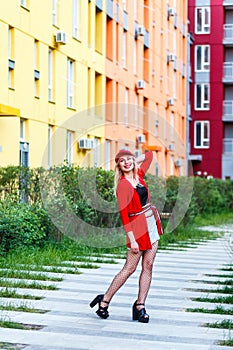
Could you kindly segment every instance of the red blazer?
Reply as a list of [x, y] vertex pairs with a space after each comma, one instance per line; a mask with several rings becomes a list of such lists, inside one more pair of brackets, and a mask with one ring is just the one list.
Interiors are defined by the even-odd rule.
[[[141, 215], [129, 217], [129, 213], [136, 213], [141, 211], [142, 209], [139, 196], [136, 190], [124, 176], [122, 176], [118, 185], [116, 192], [121, 219], [124, 227], [125, 232], [133, 231], [134, 236], [139, 246], [139, 250], [147, 250], [152, 248], [148, 231], [148, 229], [145, 215]], [[145, 159], [138, 170], [139, 182], [147, 188], [147, 186], [144, 181], [144, 177], [152, 161], [153, 157], [153, 153], [150, 151], [145, 153]], [[130, 247], [130, 243], [127, 235], [127, 247], [131, 248]], [[148, 198], [150, 202], [150, 195], [148, 190]]]

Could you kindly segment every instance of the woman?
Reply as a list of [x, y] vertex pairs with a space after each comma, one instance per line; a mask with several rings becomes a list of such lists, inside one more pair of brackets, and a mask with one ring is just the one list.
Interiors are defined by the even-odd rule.
[[144, 179], [145, 174], [149, 167], [153, 158], [152, 151], [148, 152], [135, 159], [134, 155], [128, 150], [123, 149], [119, 151], [115, 158], [116, 165], [115, 170], [115, 189], [122, 221], [126, 235], [126, 239], [128, 250], [125, 264], [121, 271], [116, 275], [108, 289], [104, 295], [99, 295], [89, 304], [92, 308], [98, 303], [99, 307], [96, 312], [99, 317], [106, 319], [109, 315], [108, 310], [108, 306], [111, 300], [114, 295], [132, 274], [136, 269], [142, 256], [142, 268], [139, 280], [139, 289], [137, 299], [133, 305], [132, 316], [133, 320], [145, 323], [149, 323], [149, 316], [146, 312], [145, 307], [145, 302], [151, 283], [153, 262], [155, 258], [158, 245], [159, 236], [162, 232], [159, 218], [155, 221], [154, 215], [150, 203], [150, 195]]

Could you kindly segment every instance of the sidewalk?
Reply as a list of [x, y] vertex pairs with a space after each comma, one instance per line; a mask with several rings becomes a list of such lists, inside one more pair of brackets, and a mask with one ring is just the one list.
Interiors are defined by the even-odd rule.
[[[227, 350], [231, 348], [216, 345], [216, 341], [230, 338], [228, 330], [200, 327], [202, 323], [220, 321], [224, 319], [233, 319], [233, 316], [185, 312], [186, 308], [206, 307], [215, 308], [215, 303], [205, 303], [192, 301], [191, 297], [205, 296], [212, 297], [211, 294], [194, 291], [194, 289], [217, 287], [202, 281], [214, 280], [216, 277], [209, 277], [204, 274], [222, 273], [216, 269], [221, 268], [223, 264], [232, 263], [232, 257], [229, 253], [226, 239], [222, 238], [202, 243], [195, 248], [190, 248], [179, 251], [159, 251], [156, 258], [152, 283], [147, 302], [147, 310], [150, 315], [150, 321], [147, 325], [131, 320], [131, 308], [136, 297], [140, 267], [114, 297], [109, 307], [110, 317], [106, 320], [99, 319], [95, 312], [97, 308], [91, 309], [88, 304], [96, 295], [104, 292], [115, 275], [120, 269], [125, 260], [118, 260], [118, 264], [111, 264], [103, 263], [99, 269], [83, 269], [81, 275], [63, 275], [64, 281], [56, 283], [60, 290], [55, 291], [30, 290], [31, 295], [44, 295], [45, 299], [26, 302], [32, 307], [51, 311], [44, 314], [5, 311], [1, 312], [2, 318], [31, 325], [40, 325], [44, 328], [37, 330], [23, 330], [0, 328], [0, 342], [19, 344], [25, 344], [24, 350], [95, 350], [99, 349], [122, 350], [138, 349], [155, 350]], [[20, 300], [1, 298], [1, 303], [19, 303]], [[29, 291], [25, 289], [16, 291], [24, 293]], [[230, 304], [225, 306], [230, 308]]]

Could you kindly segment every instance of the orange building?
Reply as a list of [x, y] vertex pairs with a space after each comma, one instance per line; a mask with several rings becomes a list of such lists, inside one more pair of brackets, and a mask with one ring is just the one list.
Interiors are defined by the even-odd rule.
[[106, 154], [112, 161], [109, 167], [113, 167], [114, 155], [119, 148], [128, 148], [138, 154], [147, 149], [152, 149], [156, 151], [155, 162], [151, 172], [159, 176], [180, 175], [186, 175], [186, 110], [187, 24], [187, 1], [166, 0], [106, 0], [106, 120], [105, 130]]

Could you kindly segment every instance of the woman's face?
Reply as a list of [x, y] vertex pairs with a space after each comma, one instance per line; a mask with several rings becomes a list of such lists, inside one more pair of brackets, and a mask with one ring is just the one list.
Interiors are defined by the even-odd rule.
[[122, 156], [121, 158], [120, 156], [119, 162], [119, 166], [123, 173], [128, 173], [134, 169], [134, 158], [131, 156]]

